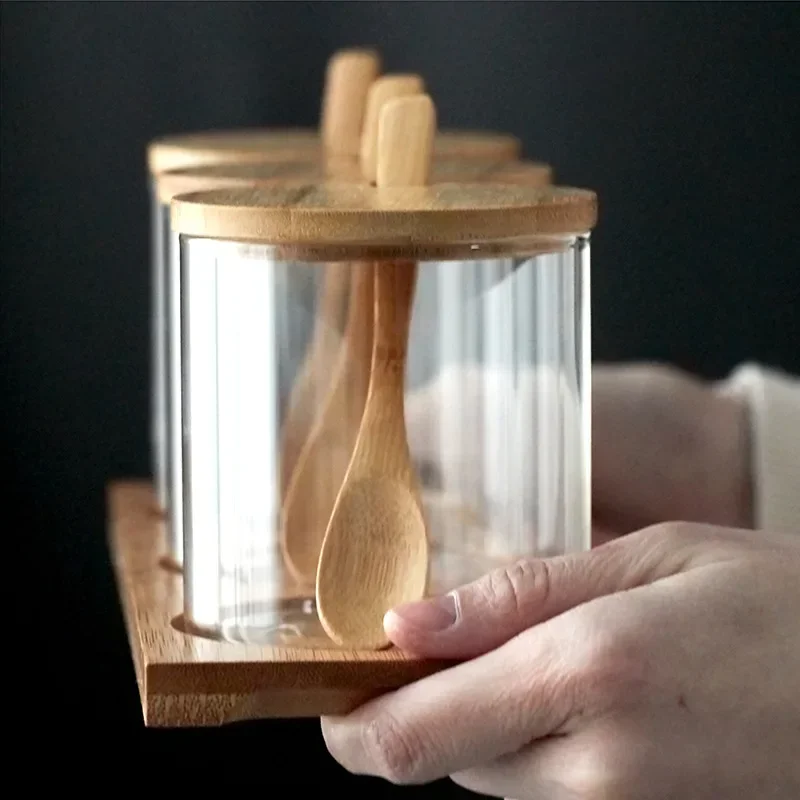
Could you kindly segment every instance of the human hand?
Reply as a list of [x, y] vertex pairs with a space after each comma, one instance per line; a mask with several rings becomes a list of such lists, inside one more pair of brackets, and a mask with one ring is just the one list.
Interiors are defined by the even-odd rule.
[[468, 789], [495, 797], [588, 800], [647, 800], [752, 797], [792, 800], [800, 796], [800, 542], [793, 538], [692, 524], [669, 524], [652, 527], [580, 554], [524, 562], [492, 574], [449, 595], [400, 608], [386, 615], [386, 629], [397, 646], [424, 657], [472, 659], [367, 703], [346, 717], [322, 719], [322, 730], [330, 753], [350, 772], [378, 776], [398, 784], [421, 784], [447, 776]]
[[[594, 367], [592, 378], [592, 499], [596, 542], [670, 519], [680, 519], [746, 528], [752, 525], [746, 407], [740, 399], [722, 394], [712, 385], [672, 368], [643, 364]], [[410, 394], [406, 403], [407, 429], [412, 452], [425, 471], [442, 484], [457, 483], [459, 495], [470, 497], [498, 496], [518, 472], [501, 469], [507, 463], [528, 463], [533, 454], [520, 453], [509, 459], [508, 447], [544, 438], [548, 453], [562, 446], [566, 456], [577, 447], [577, 433], [569, 431], [569, 420], [577, 418], [578, 411], [567, 406], [578, 402], [554, 375], [534, 366], [515, 377], [507, 371], [473, 366], [445, 368], [435, 381]], [[520, 435], [515, 438], [479, 435], [485, 420], [514, 414]], [[540, 486], [514, 486], [515, 493], [528, 508], [535, 503]], [[563, 423], [563, 438], [552, 440], [552, 428]], [[487, 445], [499, 448], [498, 453], [486, 453]], [[498, 486], [490, 486], [493, 476]]]
[[719, 392], [714, 385], [672, 368], [647, 363], [616, 366], [596, 365], [592, 377], [592, 434], [593, 514], [596, 524], [614, 533], [624, 533], [673, 519], [745, 528], [752, 525], [751, 491], [746, 408], [742, 400]]

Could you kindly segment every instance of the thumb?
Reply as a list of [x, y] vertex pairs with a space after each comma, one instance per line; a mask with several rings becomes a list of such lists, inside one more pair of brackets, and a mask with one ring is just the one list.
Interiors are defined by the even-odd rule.
[[465, 659], [480, 655], [494, 649], [528, 628], [599, 597], [638, 587], [686, 570], [691, 562], [691, 553], [703, 545], [703, 526], [690, 526], [688, 537], [684, 526], [658, 525], [613, 541], [589, 551], [545, 559], [527, 559], [493, 571], [473, 582], [444, 595], [396, 607], [386, 614], [384, 624], [387, 635], [400, 649], [423, 657]]

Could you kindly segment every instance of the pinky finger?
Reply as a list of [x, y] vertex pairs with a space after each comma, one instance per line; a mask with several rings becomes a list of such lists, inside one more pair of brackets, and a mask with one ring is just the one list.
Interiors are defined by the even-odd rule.
[[576, 800], [589, 797], [626, 797], [617, 778], [619, 774], [612, 752], [603, 752], [603, 748], [593, 747], [594, 738], [582, 732], [538, 740], [515, 753], [504, 756], [484, 766], [459, 772], [450, 776], [455, 783], [473, 792], [507, 800]]
[[569, 737], [558, 736], [539, 740], [514, 753], [502, 757], [486, 765], [459, 772], [449, 776], [458, 785], [475, 793], [507, 800], [575, 800], [577, 794], [566, 786], [564, 771], [559, 766], [567, 767], [569, 745], [565, 742]]

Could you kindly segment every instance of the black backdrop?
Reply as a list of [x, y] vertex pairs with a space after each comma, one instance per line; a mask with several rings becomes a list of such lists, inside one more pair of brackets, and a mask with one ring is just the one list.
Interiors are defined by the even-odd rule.
[[[36, 3], [2, 4], [2, 258], [0, 272], [3, 459], [7, 465], [4, 539], [28, 555], [5, 569], [11, 604], [10, 660], [36, 687], [34, 695], [12, 691], [8, 708], [25, 701], [18, 734], [68, 733], [52, 755], [95, 740], [134, 756], [137, 768], [187, 777], [198, 769], [234, 778], [259, 776], [266, 791], [279, 779], [305, 791], [323, 779], [331, 789], [366, 787], [376, 795], [429, 790], [389, 788], [351, 779], [325, 756], [316, 721], [256, 724], [215, 731], [147, 731], [142, 728], [137, 693], [104, 541], [104, 482], [111, 477], [148, 474], [148, 434], [148, 214], [144, 146], [155, 135], [196, 128], [258, 124], [316, 124], [325, 60], [334, 48], [355, 44], [378, 44], [390, 70], [412, 69], [425, 74], [445, 126], [495, 127], [521, 135], [528, 156], [554, 163], [559, 181], [597, 190], [602, 212], [593, 247], [593, 334], [596, 359], [664, 358], [714, 378], [744, 359], [757, 359], [800, 372], [797, 176], [798, 13], [796, 4], [740, 3], [213, 3]], [[434, 791], [461, 794], [444, 783]]]

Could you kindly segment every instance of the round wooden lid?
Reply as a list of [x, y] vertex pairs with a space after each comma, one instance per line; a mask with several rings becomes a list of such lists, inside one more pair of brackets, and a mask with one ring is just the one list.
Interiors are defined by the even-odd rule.
[[434, 147], [434, 158], [461, 158], [500, 162], [512, 161], [520, 158], [522, 151], [522, 143], [518, 138], [512, 135], [489, 131], [483, 132], [479, 131], [455, 130], [449, 131], [445, 129], [439, 131], [436, 137]]
[[491, 172], [484, 176], [484, 180], [504, 184], [516, 184], [528, 186], [546, 186], [553, 183], [553, 170], [550, 165], [542, 162], [524, 161], [515, 161], [493, 166]]
[[[328, 181], [363, 182], [357, 159], [338, 159], [328, 163], [326, 168], [318, 160], [215, 164], [168, 171], [156, 176], [158, 197], [161, 203], [168, 203], [177, 195], [238, 186], [254, 186], [279, 182], [308, 184]], [[474, 160], [446, 159], [433, 163], [431, 183], [458, 182], [490, 182], [542, 186], [552, 183], [552, 168], [546, 164], [527, 161], [504, 164]]]
[[[153, 176], [168, 171], [224, 163], [272, 162], [286, 160], [319, 159], [322, 147], [318, 131], [314, 129], [288, 128], [284, 129], [245, 129], [230, 131], [211, 131], [165, 137], [152, 141], [147, 148], [148, 169]], [[507, 162], [518, 158], [521, 152], [521, 141], [514, 136], [492, 132], [442, 131], [436, 137], [433, 156], [438, 159], [464, 158], [494, 162]]]
[[404, 248], [410, 251], [457, 245], [458, 249], [481, 249], [481, 245], [510, 240], [558, 239], [588, 233], [597, 222], [597, 199], [594, 192], [567, 187], [533, 187], [521, 185], [440, 183], [421, 187], [377, 188], [365, 184], [332, 183], [229, 188], [176, 196], [171, 203], [172, 228], [175, 232], [199, 237], [263, 243], [279, 246], [334, 247], [341, 253], [347, 248], [391, 247], [396, 257]]
[[250, 129], [205, 131], [159, 138], [151, 142], [147, 149], [148, 168], [153, 176], [165, 171], [221, 163], [288, 160], [315, 157], [321, 148], [318, 130], [309, 128], [263, 129]]
[[[274, 183], [297, 184], [306, 184], [326, 180], [318, 160], [307, 159], [298, 161], [261, 162], [249, 163], [220, 163], [167, 171], [155, 176], [157, 195], [161, 203], [168, 203], [177, 195], [241, 186], [256, 186]], [[358, 181], [357, 162], [352, 158], [342, 170], [342, 174], [353, 176], [352, 181]]]

